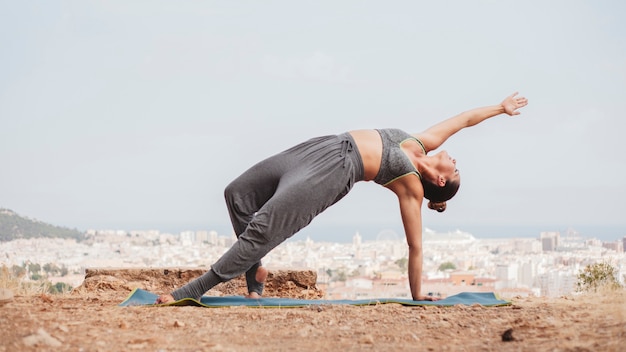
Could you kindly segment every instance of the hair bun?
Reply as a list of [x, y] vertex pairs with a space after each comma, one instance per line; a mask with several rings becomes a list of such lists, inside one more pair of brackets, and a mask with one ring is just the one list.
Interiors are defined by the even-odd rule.
[[437, 202], [429, 201], [428, 203], [428, 207], [439, 212], [442, 212], [446, 210], [447, 205], [445, 201], [443, 202]]

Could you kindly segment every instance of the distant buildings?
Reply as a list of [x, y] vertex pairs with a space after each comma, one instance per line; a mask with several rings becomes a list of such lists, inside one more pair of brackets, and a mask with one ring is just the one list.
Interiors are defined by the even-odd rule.
[[602, 243], [602, 247], [605, 248], [612, 250], [619, 253], [624, 252], [624, 243], [625, 242], [617, 240], [619, 241], [609, 242], [604, 242]]
[[560, 235], [559, 232], [541, 232], [540, 234], [540, 238], [542, 246], [542, 250], [545, 252], [550, 251], [556, 251], [556, 249], [559, 243], [559, 239]]
[[[622, 282], [626, 273], [625, 236], [621, 241], [605, 242], [584, 238], [571, 229], [562, 234], [558, 232], [541, 232], [537, 238], [477, 239], [469, 233], [457, 230], [443, 234], [426, 228], [423, 235], [424, 255], [422, 289], [424, 293], [446, 296], [466, 291], [494, 291], [504, 297], [531, 295], [556, 296], [572, 293], [575, 288], [578, 273], [587, 265], [599, 262], [608, 262], [617, 268]], [[235, 235], [220, 236], [214, 231], [185, 231], [178, 234], [161, 233], [157, 230], [137, 231], [105, 230], [89, 230], [83, 242], [63, 239], [41, 239], [17, 240], [0, 243], [0, 265], [23, 266], [27, 263], [52, 264], [66, 267], [72, 273], [82, 273], [86, 267], [208, 267], [222, 255], [236, 240]], [[312, 268], [318, 271], [318, 285], [327, 291], [328, 298], [343, 298], [410, 297], [407, 273], [407, 242], [394, 233], [382, 231], [378, 241], [364, 241], [358, 232], [354, 234], [351, 244], [316, 242], [308, 238], [302, 241], [288, 241], [269, 253], [262, 262], [269, 268]], [[450, 263], [456, 268], [440, 271], [441, 263]]]

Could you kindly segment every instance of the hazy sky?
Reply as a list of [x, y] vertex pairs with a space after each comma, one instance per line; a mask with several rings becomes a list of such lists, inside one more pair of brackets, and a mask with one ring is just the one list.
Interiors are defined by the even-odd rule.
[[[395, 127], [416, 133], [445, 118], [474, 107], [497, 103], [516, 90], [531, 102], [518, 117], [501, 116], [459, 133], [443, 146], [456, 160], [463, 179], [461, 189], [442, 215], [424, 208], [424, 226], [436, 229], [475, 229], [479, 226], [538, 227], [547, 230], [603, 225], [620, 237], [626, 235], [626, 146], [623, 141], [626, 119], [626, 2], [622, 1], [192, 1], [0, 1], [0, 206], [53, 224], [84, 229], [158, 229], [170, 231], [229, 228], [222, 190], [231, 180], [259, 160], [309, 138], [353, 129]], [[359, 183], [346, 198], [313, 221], [311, 232], [339, 225], [364, 232], [402, 226], [394, 193], [372, 183]]]

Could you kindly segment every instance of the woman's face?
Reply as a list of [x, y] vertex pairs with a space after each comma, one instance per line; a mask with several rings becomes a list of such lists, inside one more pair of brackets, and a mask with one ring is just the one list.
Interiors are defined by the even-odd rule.
[[440, 152], [435, 155], [438, 159], [438, 164], [437, 169], [442, 176], [447, 180], [455, 180], [461, 178], [458, 170], [456, 167], [456, 160], [449, 155], [446, 150]]

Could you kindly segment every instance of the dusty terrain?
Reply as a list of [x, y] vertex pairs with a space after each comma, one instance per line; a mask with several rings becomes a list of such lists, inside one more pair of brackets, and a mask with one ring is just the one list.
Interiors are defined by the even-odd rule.
[[[128, 277], [125, 285], [122, 279], [100, 273], [92, 276], [91, 283], [64, 295], [16, 294], [14, 300], [0, 307], [0, 351], [294, 351], [301, 350], [450, 351], [624, 351], [626, 347], [626, 294], [625, 290], [550, 299], [542, 298], [513, 299], [512, 305], [500, 307], [462, 306], [440, 308], [434, 307], [406, 307], [398, 305], [384, 305], [363, 307], [349, 306], [328, 306], [305, 308], [268, 308], [122, 307], [116, 306], [129, 295], [129, 287], [138, 284], [157, 292], [159, 280], [142, 277]], [[275, 286], [274, 295], [315, 295], [315, 288], [304, 288], [280, 275], [269, 278], [282, 283]], [[228, 294], [239, 288], [234, 285], [214, 294]]]

